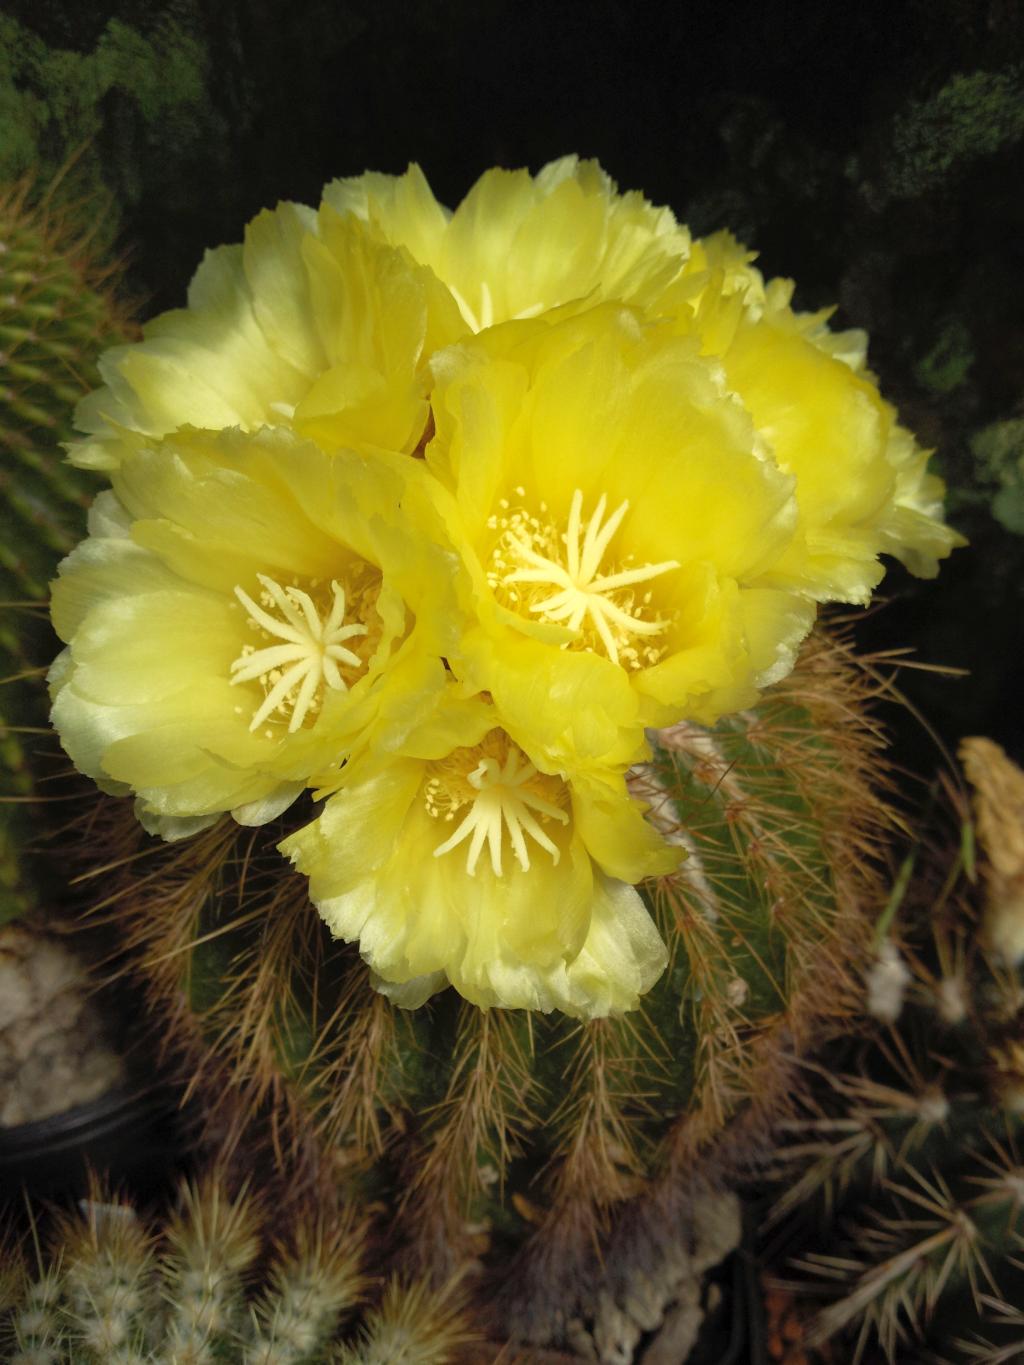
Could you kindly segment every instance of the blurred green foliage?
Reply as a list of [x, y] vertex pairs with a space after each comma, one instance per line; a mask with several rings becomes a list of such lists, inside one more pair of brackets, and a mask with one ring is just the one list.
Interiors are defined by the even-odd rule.
[[978, 431], [970, 441], [970, 448], [975, 458], [981, 496], [990, 502], [993, 516], [1008, 531], [1024, 536], [1024, 419], [1018, 418], [994, 423]]
[[1016, 143], [1024, 134], [1024, 80], [1016, 67], [1005, 71], [980, 70], [957, 73], [928, 98], [908, 100], [891, 121], [886, 158], [877, 185], [864, 187], [880, 205], [891, 199], [910, 199], [948, 185], [951, 177], [975, 161]]
[[917, 363], [914, 369], [915, 376], [922, 387], [936, 394], [945, 394], [957, 389], [967, 378], [975, 358], [970, 331], [963, 319], [953, 316], [940, 329], [933, 346]]
[[83, 198], [104, 189], [115, 211], [105, 216], [111, 233], [117, 228], [120, 208], [137, 205], [151, 187], [154, 173], [167, 164], [163, 154], [168, 146], [176, 149], [172, 173], [164, 179], [164, 188], [174, 184], [182, 159], [225, 144], [223, 123], [210, 107], [207, 51], [195, 31], [173, 16], [164, 16], [146, 33], [111, 17], [91, 50], [83, 52], [50, 45], [14, 18], [0, 15], [0, 119], [7, 135], [0, 144], [0, 180], [8, 183], [31, 171], [45, 181], [62, 169], [70, 156], [80, 163], [74, 170], [73, 183]]

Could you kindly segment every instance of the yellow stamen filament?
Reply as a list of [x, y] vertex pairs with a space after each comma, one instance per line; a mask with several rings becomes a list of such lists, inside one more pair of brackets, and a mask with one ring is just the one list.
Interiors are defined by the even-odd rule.
[[481, 285], [481, 300], [479, 314], [474, 310], [464, 296], [453, 284], [449, 284], [449, 289], [459, 308], [464, 320], [475, 334], [492, 325], [493, 321], [493, 302], [489, 286], [485, 280]]
[[363, 660], [343, 643], [348, 639], [367, 634], [367, 626], [360, 623], [344, 625], [346, 598], [344, 588], [335, 581], [331, 583], [332, 598], [326, 617], [322, 617], [309, 594], [295, 586], [283, 587], [267, 575], [259, 574], [262, 606], [258, 605], [239, 585], [234, 588], [235, 596], [249, 614], [251, 625], [282, 642], [258, 649], [246, 645], [230, 667], [232, 685], [257, 680], [266, 688], [265, 698], [254, 714], [248, 729], [254, 731], [275, 712], [290, 713], [288, 732], [296, 732], [318, 700], [322, 684], [340, 692], [348, 689], [338, 664], [361, 667]]
[[[453, 799], [448, 793], [448, 802], [457, 807], [470, 800], [470, 808], [449, 839], [435, 848], [434, 857], [441, 857], [469, 839], [466, 866], [467, 873], [474, 877], [480, 854], [487, 843], [492, 871], [501, 877], [503, 833], [507, 828], [514, 856], [524, 872], [531, 867], [525, 835], [529, 836], [558, 863], [559, 849], [543, 829], [536, 816], [568, 824], [568, 814], [527, 785], [540, 777], [535, 767], [516, 748], [509, 748], [502, 761], [494, 756], [484, 756], [465, 777], [471, 793]], [[445, 803], [441, 785], [435, 778], [427, 787], [427, 810], [441, 816]]]
[[[492, 294], [488, 282], [482, 281], [480, 288], [480, 304], [479, 311], [473, 309], [465, 297], [454, 284], [449, 284], [448, 288], [456, 303], [464, 320], [475, 334], [494, 325], [495, 315]], [[536, 316], [544, 310], [543, 302], [538, 302], [520, 310], [511, 316], [512, 320], [528, 319]]]
[[[635, 666], [656, 661], [661, 652], [648, 650], [642, 660], [630, 637], [653, 637], [663, 632], [671, 622], [661, 619], [645, 620], [641, 613], [651, 600], [646, 592], [640, 606], [615, 600], [615, 595], [679, 567], [679, 561], [663, 561], [601, 574], [601, 563], [628, 510], [629, 500], [625, 500], [605, 519], [607, 500], [603, 493], [585, 528], [582, 515], [583, 493], [576, 488], [571, 503], [564, 543], [564, 562], [550, 535], [544, 536], [536, 519], [520, 515], [509, 518], [509, 530], [502, 550], [518, 559], [519, 566], [500, 574], [502, 584], [530, 583], [552, 585], [557, 591], [529, 604], [529, 611], [579, 632], [588, 619], [612, 663], [620, 664], [620, 651], [624, 652], [624, 662]], [[536, 544], [549, 553], [539, 553]], [[495, 560], [504, 569], [505, 560]]]

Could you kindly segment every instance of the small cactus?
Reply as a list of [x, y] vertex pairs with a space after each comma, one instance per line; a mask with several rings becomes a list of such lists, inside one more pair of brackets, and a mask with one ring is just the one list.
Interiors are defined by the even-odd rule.
[[28, 685], [53, 656], [54, 638], [45, 617], [49, 583], [58, 563], [84, 533], [86, 509], [99, 484], [94, 477], [65, 463], [60, 443], [72, 435], [71, 417], [77, 401], [98, 381], [97, 358], [106, 347], [125, 336], [129, 328], [111, 290], [112, 270], [99, 267], [91, 256], [82, 207], [57, 208], [58, 186], [34, 198], [27, 183], [0, 192], [0, 544], [0, 727], [0, 907], [0, 923], [29, 907], [36, 892], [23, 852], [29, 826], [16, 798], [29, 798], [34, 790], [33, 757], [48, 716], [43, 689]]
[[0, 1300], [0, 1343], [12, 1365], [200, 1365], [232, 1360], [242, 1365], [378, 1365], [444, 1365], [475, 1338], [460, 1310], [457, 1286], [435, 1293], [424, 1285], [392, 1279], [356, 1331], [352, 1318], [367, 1292], [365, 1226], [353, 1215], [299, 1212], [286, 1236], [268, 1238], [268, 1208], [248, 1193], [229, 1194], [223, 1173], [216, 1171], [180, 1187], [176, 1208], [164, 1219], [153, 1223], [97, 1186], [76, 1212], [59, 1214], [51, 1230], [51, 1254], [33, 1265], [21, 1254], [5, 1257], [4, 1297]]
[[810, 1323], [809, 1344], [845, 1339], [858, 1363], [877, 1345], [887, 1361], [1007, 1361], [1020, 1358], [1024, 1335], [1011, 1307], [1024, 1292], [1019, 1253], [1024, 1241], [1024, 1002], [1019, 971], [1020, 903], [1011, 894], [1024, 868], [1024, 810], [1011, 797], [1024, 791], [1024, 776], [990, 740], [966, 740], [961, 754], [976, 797], [973, 821], [960, 781], [946, 782], [945, 820], [925, 816], [921, 841], [906, 863], [909, 873], [896, 922], [903, 944], [887, 936], [884, 957], [904, 970], [903, 1007], [878, 1012], [876, 1031], [821, 1061], [815, 1096], [805, 1114], [787, 1125], [775, 1161], [780, 1190], [770, 1222], [783, 1222], [788, 1240], [802, 1247], [794, 1262], [804, 1278], [799, 1283], [832, 1300]]
[[459, 1314], [456, 1295], [432, 1293], [422, 1281], [409, 1286], [393, 1278], [387, 1285], [380, 1304], [367, 1314], [359, 1336], [352, 1344], [342, 1346], [333, 1358], [333, 1365], [431, 1365], [472, 1339], [464, 1318]]

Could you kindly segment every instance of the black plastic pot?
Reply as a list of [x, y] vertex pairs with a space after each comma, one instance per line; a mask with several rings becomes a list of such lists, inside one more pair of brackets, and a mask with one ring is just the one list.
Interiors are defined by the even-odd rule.
[[43, 1119], [0, 1130], [0, 1192], [11, 1200], [21, 1189], [29, 1196], [50, 1198], [85, 1195], [91, 1171], [107, 1174], [116, 1187], [143, 1199], [163, 1188], [174, 1177], [183, 1147], [187, 1118], [178, 1107], [176, 1096], [162, 1085], [147, 1089], [115, 1087], [96, 1100]]

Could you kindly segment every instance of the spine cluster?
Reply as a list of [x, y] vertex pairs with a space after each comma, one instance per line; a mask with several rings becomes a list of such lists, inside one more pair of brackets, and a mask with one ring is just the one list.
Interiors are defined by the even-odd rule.
[[1021, 912], [1005, 894], [1009, 857], [1020, 844], [1020, 814], [1006, 798], [1024, 792], [1022, 774], [989, 740], [965, 741], [964, 764], [974, 790], [973, 813], [964, 787], [950, 782], [942, 816], [926, 812], [894, 892], [895, 920], [880, 943], [866, 983], [865, 1006], [875, 1017], [874, 1031], [823, 1056], [805, 1111], [786, 1126], [775, 1157], [776, 1201], [769, 1222], [790, 1252], [789, 1290], [828, 1298], [810, 1322], [809, 1345], [830, 1341], [857, 1363], [879, 1349], [888, 1362], [935, 1359], [993, 1365], [1018, 1359], [1024, 1351], [1024, 1282], [1019, 1253], [1024, 1240], [1024, 1005], [1019, 968], [1019, 929], [1010, 934], [1010, 920]]
[[208, 1365], [228, 1361], [251, 1365], [443, 1365], [473, 1337], [460, 1311], [458, 1291], [436, 1292], [419, 1283], [392, 1279], [379, 1294], [364, 1273], [368, 1258], [365, 1225], [348, 1214], [298, 1216], [285, 1241], [267, 1239], [267, 1212], [251, 1194], [231, 1195], [217, 1173], [180, 1188], [176, 1209], [155, 1224], [96, 1187], [76, 1212], [59, 1215], [50, 1231], [50, 1256], [7, 1253], [0, 1311], [0, 1342], [11, 1365]]

